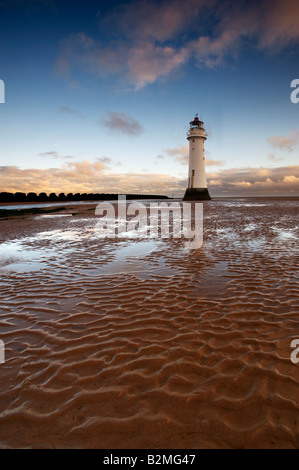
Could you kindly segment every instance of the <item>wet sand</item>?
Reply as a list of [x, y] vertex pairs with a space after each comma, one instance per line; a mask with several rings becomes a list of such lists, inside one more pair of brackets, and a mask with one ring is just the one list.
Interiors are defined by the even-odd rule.
[[183, 239], [101, 239], [97, 236], [94, 204], [67, 208], [64, 213], [36, 215], [0, 221], [0, 338], [5, 344], [5, 363], [0, 365], [0, 447], [5, 448], [88, 448], [115, 449], [254, 448], [299, 448], [298, 399], [299, 365], [290, 361], [292, 339], [299, 338], [298, 242], [299, 238], [299, 201], [282, 199], [227, 199], [204, 202], [204, 245], [199, 249], [188, 249]]

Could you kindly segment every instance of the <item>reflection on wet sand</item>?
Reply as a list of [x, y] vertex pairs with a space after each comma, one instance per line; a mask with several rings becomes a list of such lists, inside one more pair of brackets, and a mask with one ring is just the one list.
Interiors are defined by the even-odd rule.
[[299, 447], [297, 416], [299, 367], [290, 361], [290, 340], [299, 337], [298, 247], [299, 231], [297, 201], [242, 199], [204, 202], [204, 245], [199, 249], [188, 249], [188, 244], [182, 239], [99, 239], [95, 229], [97, 219], [92, 211], [84, 211], [73, 217], [31, 216], [21, 220], [1, 221], [0, 243], [0, 338], [5, 344], [6, 363], [0, 365], [0, 447], [153, 448], [206, 448]]

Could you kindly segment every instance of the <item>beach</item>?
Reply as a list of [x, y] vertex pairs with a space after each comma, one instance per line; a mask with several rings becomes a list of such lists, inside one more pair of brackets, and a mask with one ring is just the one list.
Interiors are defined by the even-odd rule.
[[299, 365], [291, 361], [291, 341], [299, 337], [299, 252], [299, 198], [224, 198], [203, 202], [203, 246], [193, 249], [184, 239], [143, 237], [106, 239], [99, 237], [96, 228], [95, 204], [76, 204], [54, 213], [31, 214], [0, 219], [0, 338], [5, 346], [5, 362], [0, 365], [0, 448], [89, 448], [114, 449], [299, 448], [298, 397]]

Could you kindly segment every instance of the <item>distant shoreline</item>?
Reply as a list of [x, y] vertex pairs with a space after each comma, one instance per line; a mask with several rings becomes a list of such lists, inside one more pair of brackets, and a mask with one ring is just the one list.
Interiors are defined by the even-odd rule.
[[[65, 211], [66, 214], [74, 216], [89, 216], [93, 215], [90, 211], [94, 211], [96, 206], [101, 202], [106, 202], [108, 201], [113, 204], [118, 204], [118, 198], [106, 200], [105, 199], [90, 201], [67, 201], [31, 202], [24, 202], [0, 203], [0, 220], [6, 220], [7, 218], [23, 216], [23, 217], [35, 215], [50, 214]], [[299, 201], [299, 196], [266, 196], [262, 197], [256, 196], [235, 196], [233, 197], [227, 196], [225, 197], [213, 197], [211, 201], [197, 201], [207, 204], [215, 202], [227, 201], [228, 202], [238, 201], [245, 204], [249, 201], [253, 203], [254, 201], [262, 203], [267, 200], [278, 201]], [[141, 198], [142, 202], [150, 201], [154, 202], [168, 200], [170, 204], [173, 202], [182, 202], [182, 198], [157, 197]], [[138, 200], [138, 198], [127, 198], [128, 203]]]
[[[76, 200], [72, 201], [68, 200], [64, 201], [32, 201], [0, 202], [0, 207], [7, 206], [17, 206], [24, 205], [24, 206], [28, 205], [38, 207], [44, 206], [45, 207], [64, 205], [89, 204], [97, 204], [104, 201], [117, 202], [118, 200], [117, 198], [113, 199], [106, 199], [102, 199], [94, 200]], [[150, 199], [148, 200], [173, 199], [166, 196], [160, 196], [141, 198], [138, 197], [130, 198], [126, 196], [126, 200], [130, 201], [135, 200], [145, 200]], [[181, 198], [176, 198], [179, 199]]]
[[[102, 201], [109, 201], [114, 202], [118, 200], [117, 194], [112, 198], [109, 194], [107, 198], [104, 197], [100, 199], [88, 200], [57, 200], [35, 201], [14, 201], [0, 202], [0, 207], [9, 206], [28, 206], [28, 205], [36, 207], [51, 207], [56, 206], [83, 204], [96, 204]], [[299, 200], [299, 196], [286, 195], [284, 196], [253, 196], [244, 195], [240, 196], [213, 196], [211, 200], [223, 200], [227, 199], [231, 200], [246, 199], [265, 199], [288, 200]], [[161, 195], [145, 195], [147, 196], [139, 195], [132, 195], [121, 195], [126, 197], [126, 200], [156, 200], [182, 200], [183, 196], [179, 197], [173, 197]]]
[[[14, 201], [0, 202], [0, 208], [7, 207], [26, 206], [37, 207], [57, 207], [65, 205], [69, 206], [74, 205], [93, 204], [93, 205], [97, 204], [102, 201], [118, 202], [118, 196], [117, 194], [112, 198], [109, 194], [107, 198], [104, 197], [100, 199], [88, 200], [65, 200], [31, 201]], [[299, 201], [299, 196], [293, 196], [288, 196], [213, 196], [211, 200], [234, 200], [246, 199], [254, 200], [252, 199], [290, 200]], [[181, 201], [184, 196], [178, 197], [174, 197], [158, 195], [150, 196], [152, 195], [141, 196], [143, 195], [122, 195], [125, 196], [127, 201], [138, 200], [158, 200]]]
[[14, 193], [2, 191], [0, 194], [0, 204], [24, 204], [28, 203], [32, 204], [39, 203], [56, 203], [75, 202], [104, 201], [117, 199], [121, 196], [129, 200], [136, 199], [169, 199], [169, 196], [163, 195], [134, 194], [116, 193], [75, 193], [77, 194], [70, 193], [66, 194], [61, 192], [57, 197], [56, 193], [47, 194], [43, 193], [38, 194], [33, 192], [26, 193], [16, 192]]

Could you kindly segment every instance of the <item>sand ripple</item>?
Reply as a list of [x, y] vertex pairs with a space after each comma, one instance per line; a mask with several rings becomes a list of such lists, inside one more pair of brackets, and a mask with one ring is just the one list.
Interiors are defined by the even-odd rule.
[[157, 448], [263, 448], [268, 447], [299, 448], [299, 440], [297, 419], [299, 366], [290, 362], [291, 339], [299, 337], [298, 316], [299, 303], [298, 280], [298, 203], [281, 201], [212, 201], [204, 204], [204, 247], [188, 251], [182, 240], [98, 240], [94, 235], [95, 218], [28, 218], [25, 222], [13, 221], [1, 234], [2, 247], [0, 265], [0, 338], [5, 342], [6, 362], [0, 366], [0, 447]]

